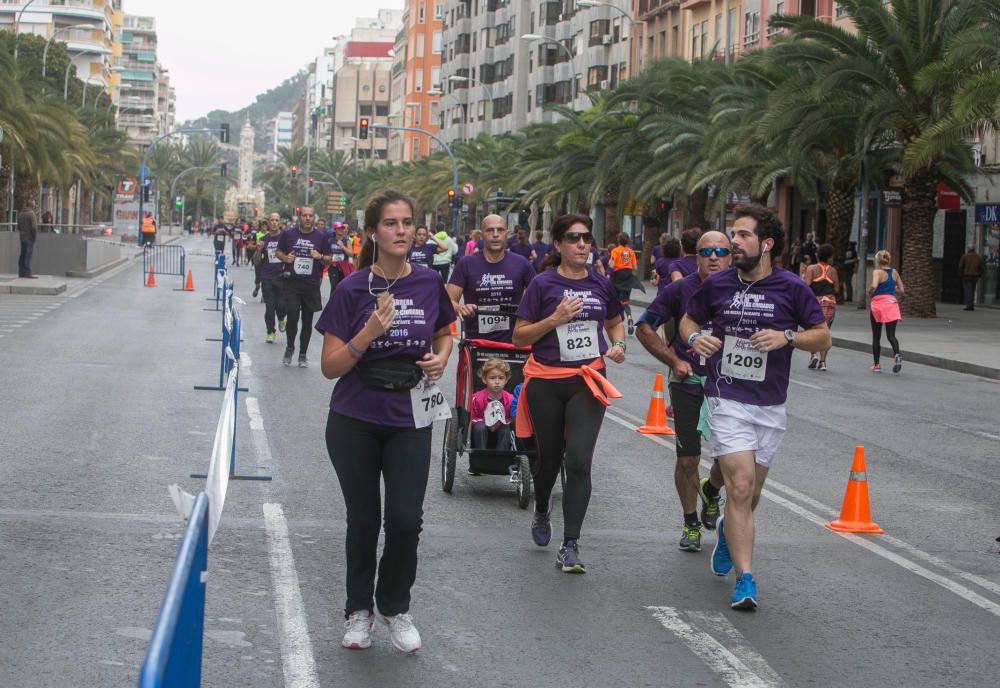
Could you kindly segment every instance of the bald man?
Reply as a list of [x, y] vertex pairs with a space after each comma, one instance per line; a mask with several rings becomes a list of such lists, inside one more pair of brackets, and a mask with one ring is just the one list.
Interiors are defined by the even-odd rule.
[[[648, 352], [670, 368], [669, 390], [676, 428], [676, 458], [674, 480], [683, 511], [684, 521], [679, 548], [684, 551], [695, 552], [701, 551], [701, 527], [714, 530], [719, 516], [720, 490], [724, 483], [718, 464], [713, 464], [709, 477], [699, 480], [698, 468], [701, 456], [701, 438], [698, 427], [704, 395], [701, 379], [705, 378], [704, 361], [692, 354], [686, 343], [677, 336], [679, 324], [691, 296], [708, 276], [728, 268], [731, 262], [730, 241], [722, 232], [710, 231], [701, 235], [696, 245], [697, 270], [682, 279], [672, 282], [660, 291], [638, 322], [636, 336]], [[657, 334], [658, 327], [669, 323], [667, 342]], [[702, 500], [701, 519], [696, 511], [699, 494]]]
[[513, 319], [510, 314], [496, 312], [479, 312], [479, 307], [515, 306], [519, 304], [525, 288], [534, 276], [535, 272], [529, 261], [523, 257], [507, 250], [508, 229], [505, 221], [501, 216], [493, 214], [484, 218], [481, 228], [483, 235], [483, 250], [459, 259], [446, 288], [458, 316], [464, 319], [465, 337], [510, 343], [513, 329]]

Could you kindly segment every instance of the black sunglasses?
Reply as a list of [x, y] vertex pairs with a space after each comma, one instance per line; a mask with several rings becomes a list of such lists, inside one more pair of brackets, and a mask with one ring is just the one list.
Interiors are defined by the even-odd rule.
[[705, 258], [710, 257], [713, 253], [720, 258], [730, 255], [730, 248], [718, 247], [711, 248], [709, 247], [698, 249], [698, 255]]
[[577, 243], [582, 239], [584, 243], [589, 245], [593, 243], [594, 237], [592, 233], [588, 232], [568, 232], [563, 236], [563, 241], [572, 244]]

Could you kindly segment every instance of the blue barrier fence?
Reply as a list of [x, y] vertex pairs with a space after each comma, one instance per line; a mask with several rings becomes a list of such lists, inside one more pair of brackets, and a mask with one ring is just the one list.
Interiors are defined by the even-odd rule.
[[168, 584], [161, 609], [154, 627], [146, 658], [141, 669], [138, 684], [140, 688], [156, 688], [191, 687], [200, 685], [208, 550], [209, 497], [202, 491], [196, 499]]

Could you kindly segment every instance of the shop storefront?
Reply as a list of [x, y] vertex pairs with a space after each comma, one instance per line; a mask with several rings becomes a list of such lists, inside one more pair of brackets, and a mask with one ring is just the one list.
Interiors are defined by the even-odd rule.
[[981, 304], [1000, 304], [1000, 204], [977, 204], [975, 217], [976, 225], [976, 230], [980, 252], [986, 263], [986, 270], [980, 285], [977, 301]]

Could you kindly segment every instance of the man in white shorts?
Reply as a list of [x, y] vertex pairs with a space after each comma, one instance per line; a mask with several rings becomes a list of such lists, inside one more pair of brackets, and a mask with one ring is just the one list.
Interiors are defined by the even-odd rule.
[[796, 274], [773, 266], [772, 256], [780, 256], [785, 238], [780, 220], [763, 206], [752, 204], [736, 208], [732, 237], [733, 268], [709, 276], [688, 302], [679, 333], [696, 354], [707, 359], [708, 376], [704, 391], [708, 398], [711, 451], [722, 471], [727, 495], [725, 513], [716, 526], [718, 537], [711, 563], [712, 572], [723, 577], [735, 568], [738, 580], [730, 602], [733, 609], [756, 609], [758, 588], [752, 574], [752, 556], [755, 533], [753, 511], [758, 503], [766, 476], [786, 428], [786, 401], [792, 349], [816, 352], [831, 347], [831, 336], [813, 293]]

